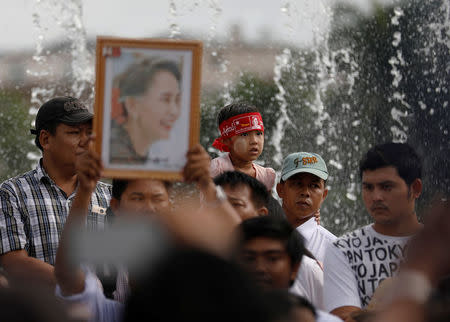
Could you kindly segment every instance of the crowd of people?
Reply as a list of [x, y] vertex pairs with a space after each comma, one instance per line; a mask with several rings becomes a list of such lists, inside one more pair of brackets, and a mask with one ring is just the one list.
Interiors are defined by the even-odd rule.
[[226, 105], [218, 114], [219, 136], [212, 146], [225, 153], [213, 160], [199, 143], [187, 151], [182, 184], [156, 179], [113, 179], [111, 185], [101, 181], [103, 168], [101, 157], [93, 150], [92, 115], [83, 103], [73, 97], [56, 97], [40, 106], [32, 134], [43, 155], [35, 169], [3, 182], [0, 187], [0, 318], [10, 321], [373, 321], [447, 321], [450, 316], [450, 256], [446, 246], [450, 244], [450, 203], [443, 195], [437, 198], [425, 217], [425, 223], [418, 222], [415, 204], [422, 191], [422, 161], [414, 149], [406, 143], [385, 143], [371, 147], [364, 155], [360, 163], [362, 198], [373, 223], [337, 237], [320, 224], [320, 217], [335, 215], [319, 211], [329, 192], [327, 182], [329, 174], [326, 161], [316, 152], [301, 151], [301, 147], [292, 147], [292, 153], [285, 157], [278, 180], [274, 169], [256, 164], [264, 146], [264, 122], [256, 107], [243, 102]]

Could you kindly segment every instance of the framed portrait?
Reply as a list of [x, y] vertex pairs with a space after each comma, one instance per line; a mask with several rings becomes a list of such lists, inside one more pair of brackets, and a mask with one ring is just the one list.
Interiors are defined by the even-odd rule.
[[115, 178], [150, 178], [176, 180], [181, 178], [181, 171], [185, 163], [187, 150], [199, 141], [200, 103], [200, 86], [202, 43], [198, 41], [151, 39], [129, 39], [106, 37], [98, 37], [96, 51], [96, 74], [94, 114], [94, 130], [96, 134], [95, 149], [100, 154], [105, 167], [105, 176]]

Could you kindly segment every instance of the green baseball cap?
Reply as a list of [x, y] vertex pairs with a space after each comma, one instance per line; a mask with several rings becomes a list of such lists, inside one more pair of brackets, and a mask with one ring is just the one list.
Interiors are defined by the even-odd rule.
[[327, 166], [325, 162], [320, 155], [314, 153], [306, 152], [297, 152], [289, 155], [284, 159], [281, 176], [282, 180], [285, 181], [292, 176], [298, 173], [305, 172], [313, 174], [319, 177], [324, 180], [327, 180], [328, 176]]

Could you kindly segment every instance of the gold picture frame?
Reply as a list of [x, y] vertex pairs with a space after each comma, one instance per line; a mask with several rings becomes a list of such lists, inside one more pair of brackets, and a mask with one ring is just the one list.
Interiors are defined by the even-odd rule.
[[95, 150], [100, 154], [105, 167], [104, 176], [111, 178], [151, 178], [167, 180], [181, 180], [181, 171], [184, 165], [187, 150], [199, 141], [200, 115], [200, 95], [202, 43], [198, 41], [159, 39], [129, 39], [109, 37], [97, 37], [96, 58], [96, 74], [93, 130], [96, 135]]

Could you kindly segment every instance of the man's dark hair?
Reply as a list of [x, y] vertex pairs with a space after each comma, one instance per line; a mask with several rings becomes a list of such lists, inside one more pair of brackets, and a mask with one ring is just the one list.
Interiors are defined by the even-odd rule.
[[310, 310], [314, 317], [316, 317], [316, 311], [312, 304], [308, 302], [305, 298], [299, 296], [291, 293], [286, 289], [273, 289], [273, 290], [264, 291], [263, 295], [265, 299], [265, 302], [269, 304], [268, 311], [269, 316], [271, 321], [298, 321], [296, 313], [296, 309], [305, 309]]
[[[123, 193], [126, 189], [130, 181], [135, 180], [133, 179], [113, 179], [112, 184], [112, 197], [118, 200], [120, 200]], [[165, 187], [169, 194], [172, 185], [171, 182], [166, 181], [162, 180], [163, 183]]]
[[267, 203], [268, 214], [272, 216], [276, 216], [277, 218], [286, 219], [286, 216], [284, 211], [281, 205], [274, 197], [270, 195], [268, 205]]
[[304, 297], [296, 294], [290, 293], [288, 293], [288, 296], [294, 308], [303, 308], [311, 311], [311, 312], [315, 318], [317, 318], [317, 314], [316, 310], [309, 300]]
[[178, 248], [158, 263], [154, 264], [152, 269], [146, 271], [147, 276], [140, 278], [127, 301], [123, 318], [125, 322], [142, 320], [142, 316], [149, 321], [217, 321], [222, 322], [235, 321], [239, 322], [256, 321], [266, 322], [271, 321], [268, 317], [268, 306], [264, 301], [264, 297], [252, 282], [248, 275], [235, 264], [203, 251]]
[[214, 184], [222, 186], [227, 186], [231, 188], [235, 188], [236, 186], [243, 185], [248, 186], [251, 192], [251, 198], [256, 208], [264, 207], [268, 207], [270, 195], [265, 185], [256, 179], [244, 173], [237, 171], [227, 171], [214, 178]]
[[217, 118], [218, 127], [224, 121], [234, 116], [236, 116], [242, 114], [259, 112], [257, 108], [256, 107], [245, 102], [235, 102], [237, 103], [232, 103], [223, 107], [219, 112]]
[[381, 168], [392, 166], [396, 169], [400, 177], [409, 185], [416, 179], [421, 179], [422, 175], [422, 162], [420, 158], [413, 148], [406, 143], [394, 143], [390, 142], [375, 146], [370, 149], [363, 158], [360, 163], [360, 176], [362, 179], [363, 172], [367, 170], [375, 170]]
[[304, 254], [304, 244], [303, 237], [291, 226], [287, 220], [275, 217], [276, 216], [261, 216], [252, 218], [245, 220], [240, 224], [239, 229], [241, 236], [240, 248], [242, 248], [247, 242], [256, 238], [268, 238], [281, 241], [285, 246], [287, 252], [291, 260], [291, 264], [294, 265], [299, 262]]

